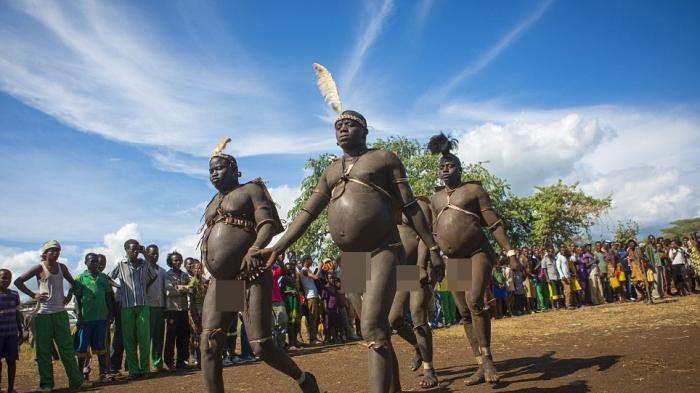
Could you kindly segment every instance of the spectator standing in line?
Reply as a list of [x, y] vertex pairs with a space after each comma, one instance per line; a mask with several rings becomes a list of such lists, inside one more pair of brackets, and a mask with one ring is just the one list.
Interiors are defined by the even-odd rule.
[[276, 263], [271, 267], [272, 277], [272, 332], [275, 343], [281, 348], [285, 348], [286, 346], [285, 338], [288, 321], [288, 315], [282, 297], [280, 286], [280, 280], [283, 276], [284, 256], [282, 252], [278, 257]]
[[562, 306], [561, 298], [563, 294], [563, 289], [557, 268], [555, 262], [555, 257], [553, 249], [547, 248], [544, 256], [542, 260], [542, 264], [545, 271], [551, 294], [551, 302], [554, 309], [559, 310]]
[[532, 271], [531, 255], [528, 248], [523, 248], [519, 258], [520, 262], [523, 267], [524, 281], [524, 290], [526, 299], [525, 308], [526, 312], [533, 313], [538, 312], [537, 306], [536, 289], [535, 291], [534, 277]]
[[627, 256], [629, 264], [631, 267], [631, 279], [634, 289], [637, 293], [637, 300], [640, 301], [644, 300], [651, 303], [651, 293], [648, 291], [647, 278], [642, 262], [637, 243], [635, 240], [629, 240], [627, 250]]
[[[506, 282], [507, 297], [506, 298], [506, 307], [509, 317], [514, 315], [515, 289], [514, 278], [513, 271], [508, 263], [503, 263]], [[505, 258], [505, 254], [503, 254], [501, 258]]]
[[190, 345], [192, 349], [192, 353], [195, 363], [195, 367], [200, 367], [201, 363], [201, 356], [199, 342], [199, 338], [202, 331], [202, 311], [207, 288], [206, 281], [203, 275], [203, 265], [196, 260], [191, 266], [192, 276], [188, 285], [192, 292], [191, 297], [191, 303], [189, 308], [190, 314], [191, 335], [192, 339]]
[[569, 254], [564, 244], [559, 245], [559, 252], [556, 256], [555, 262], [557, 273], [560, 278], [564, 293], [564, 298], [566, 310], [573, 310], [573, 293], [572, 288], [573, 282], [571, 278], [572, 274], [569, 268]]
[[550, 302], [548, 285], [547, 280], [546, 269], [543, 264], [543, 260], [544, 256], [539, 250], [535, 250], [535, 256], [537, 256], [538, 260], [537, 264], [535, 266], [536, 277], [536, 282], [537, 302], [539, 307], [539, 311], [543, 312], [550, 309]]
[[336, 286], [336, 280], [333, 272], [329, 270], [326, 273], [326, 284], [322, 291], [322, 298], [324, 302], [325, 310], [325, 325], [327, 332], [325, 339], [325, 343], [341, 342], [340, 333], [341, 327], [340, 320], [339, 301], [338, 290], [339, 282]]
[[[175, 251], [167, 255], [167, 265], [171, 268], [167, 273], [165, 286], [166, 302], [166, 334], [164, 356], [165, 363], [170, 371], [186, 368], [186, 362], [189, 356], [189, 336], [190, 332], [189, 313], [189, 308], [191, 288], [189, 286], [191, 277], [187, 273], [181, 270], [183, 260], [182, 255]], [[177, 349], [177, 358], [175, 358], [175, 349]]]
[[596, 257], [594, 255], [594, 262], [590, 265], [589, 280], [589, 285], [591, 297], [591, 303], [594, 305], [599, 305], [604, 303], [605, 301], [603, 293], [604, 288], [601, 279], [601, 271]]
[[635, 300], [634, 294], [632, 290], [631, 267], [628, 258], [626, 247], [621, 247], [623, 246], [616, 242], [618, 258], [620, 263], [620, 269], [621, 273], [620, 277], [624, 277], [624, 280], [620, 279], [621, 282], [624, 286], [625, 296], [627, 300]]
[[99, 381], [104, 383], [107, 379], [107, 356], [105, 348], [107, 331], [107, 318], [112, 313], [110, 309], [109, 294], [111, 290], [109, 279], [104, 273], [99, 272], [99, 263], [97, 255], [89, 252], [85, 257], [85, 263], [88, 269], [76, 277], [75, 296], [75, 310], [77, 317], [76, 323], [78, 342], [76, 350], [79, 370], [83, 370], [86, 380], [90, 374], [85, 372], [87, 361], [88, 347], [98, 357]]
[[671, 261], [671, 269], [674, 285], [676, 288], [676, 295], [684, 296], [688, 295], [688, 290], [684, 277], [687, 262], [685, 254], [681, 248], [679, 240], [675, 240], [671, 243], [671, 247], [668, 252], [669, 258]]
[[603, 243], [600, 241], [596, 241], [594, 247], [593, 254], [597, 264], [599, 271], [599, 276], [601, 287], [601, 291], [603, 299], [603, 302], [607, 302], [610, 297], [610, 289], [608, 275], [608, 262], [605, 256], [605, 253], [603, 249]]
[[111, 278], [118, 281], [120, 287], [121, 319], [121, 330], [127, 361], [130, 380], [149, 376], [150, 348], [151, 343], [150, 336], [150, 311], [147, 305], [147, 289], [157, 277], [157, 273], [153, 269], [151, 264], [144, 259], [139, 257], [139, 253], [145, 256], [145, 250], [136, 239], [129, 239], [124, 244], [126, 256], [121, 258], [110, 274]]
[[583, 249], [581, 256], [581, 262], [579, 266], [579, 280], [583, 290], [585, 299], [585, 304], [589, 305], [592, 304], [591, 297], [590, 274], [592, 267], [596, 262], [592, 252], [590, 244], [586, 244]]
[[303, 260], [304, 265], [301, 272], [301, 281], [307, 306], [307, 325], [310, 345], [319, 345], [322, 343], [317, 340], [318, 322], [320, 310], [320, 302], [318, 290], [316, 282], [319, 278], [318, 274], [311, 272], [312, 259], [310, 256], [306, 256]]
[[648, 235], [646, 244], [645, 244], [641, 251], [643, 260], [647, 262], [653, 271], [655, 287], [651, 294], [656, 298], [663, 298], [665, 285], [664, 284], [665, 275], [663, 269], [663, 265], [658, 251], [656, 238], [652, 235]]
[[[41, 262], [15, 280], [14, 284], [22, 292], [38, 302], [38, 310], [35, 319], [35, 344], [36, 358], [39, 374], [39, 382], [41, 391], [50, 391], [54, 388], [52, 348], [54, 341], [68, 378], [69, 388], [74, 389], [88, 387], [78, 366], [73, 346], [68, 316], [65, 305], [69, 303], [73, 295], [75, 284], [68, 268], [58, 261], [61, 250], [60, 244], [55, 239], [44, 243], [41, 249]], [[38, 281], [39, 287], [36, 293], [26, 287], [25, 282], [35, 277]], [[64, 280], [68, 282], [70, 286], [67, 295], [64, 295]]]
[[439, 300], [440, 310], [442, 314], [444, 322], [443, 326], [451, 326], [457, 322], [456, 312], [457, 310], [455, 301], [451, 291], [449, 290], [448, 283], [448, 278], [446, 273], [442, 280], [438, 283], [436, 288], [439, 294]]
[[147, 304], [149, 308], [150, 321], [151, 353], [151, 365], [156, 373], [163, 370], [163, 356], [165, 321], [165, 284], [167, 272], [158, 264], [159, 256], [159, 249], [157, 245], [152, 244], [147, 247], [145, 253], [152, 268], [156, 274], [156, 278], [147, 290]]
[[299, 345], [297, 338], [297, 330], [298, 322], [301, 316], [301, 308], [296, 268], [295, 264], [291, 262], [286, 264], [285, 272], [280, 284], [281, 291], [285, 307], [288, 317], [287, 334], [287, 338], [290, 350], [298, 349]]
[[[16, 363], [19, 358], [19, 346], [22, 341], [22, 337], [23, 319], [20, 310], [20, 300], [18, 292], [9, 289], [12, 279], [12, 273], [7, 269], [0, 269], [0, 359], [4, 358], [7, 367], [8, 393], [16, 393], [14, 386], [16, 371]], [[0, 384], [2, 379], [2, 363], [0, 363]]]
[[515, 315], [521, 315], [524, 313], [527, 301], [525, 297], [525, 293], [524, 284], [525, 278], [524, 267], [513, 271], [514, 299], [514, 305]]

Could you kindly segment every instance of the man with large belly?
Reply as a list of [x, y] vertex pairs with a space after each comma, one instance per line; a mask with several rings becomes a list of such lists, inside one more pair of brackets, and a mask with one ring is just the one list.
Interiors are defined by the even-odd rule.
[[[432, 362], [433, 353], [432, 332], [428, 322], [428, 306], [432, 298], [430, 287], [433, 283], [441, 281], [442, 277], [442, 268], [434, 269], [429, 264], [428, 249], [415, 231], [408, 223], [407, 217], [403, 216], [402, 221], [398, 228], [404, 251], [404, 258], [400, 263], [406, 265], [419, 265], [421, 288], [413, 291], [397, 291], [389, 315], [390, 326], [396, 331], [398, 335], [414, 347], [415, 353], [411, 361], [411, 370], [415, 371], [422, 367], [421, 387], [427, 389], [437, 386], [438, 380]], [[418, 203], [429, 223], [433, 220], [429, 201], [424, 197], [418, 197]], [[413, 330], [409, 327], [405, 320], [406, 307], [410, 308]]]
[[[369, 392], [389, 392], [400, 391], [396, 358], [390, 339], [389, 312], [396, 289], [396, 264], [402, 257], [403, 251], [397, 227], [399, 208], [407, 218], [408, 225], [412, 227], [429, 248], [431, 260], [436, 267], [443, 263], [425, 217], [412, 193], [403, 165], [397, 156], [384, 150], [367, 149], [366, 140], [368, 131], [366, 119], [356, 111], [342, 111], [334, 122], [337, 142], [345, 154], [330, 164], [319, 180], [318, 184], [301, 211], [288, 228], [284, 236], [270, 249], [262, 250], [259, 254], [270, 262], [296, 241], [323, 210], [327, 205], [329, 227], [332, 238], [343, 252], [366, 252], [371, 254], [370, 278], [364, 294], [362, 307], [352, 302], [360, 312], [362, 334], [368, 344]], [[343, 264], [345, 270], [359, 267]]]
[[267, 364], [295, 380], [299, 385], [302, 392], [319, 393], [314, 375], [301, 371], [285, 352], [272, 341], [272, 272], [263, 266], [263, 262], [251, 255], [268, 244], [274, 235], [282, 231], [282, 225], [277, 215], [273, 201], [261, 180], [257, 179], [245, 184], [239, 184], [239, 174], [235, 158], [221, 152], [231, 139], [226, 139], [214, 151], [209, 164], [210, 179], [218, 192], [206, 208], [204, 230], [201, 243], [202, 260], [212, 277], [204, 302], [202, 319], [203, 329], [200, 341], [202, 372], [208, 392], [224, 392], [222, 372], [222, 353], [226, 331], [234, 318], [234, 312], [220, 312], [216, 310], [217, 280], [245, 279], [245, 307], [242, 313], [252, 351]]
[[439, 165], [439, 175], [446, 186], [438, 187], [431, 200], [434, 218], [433, 228], [439, 247], [448, 258], [468, 259], [472, 269], [472, 285], [468, 291], [452, 291], [462, 319], [462, 323], [473, 353], [479, 366], [476, 372], [466, 380], [466, 384], [471, 385], [486, 381], [492, 383], [498, 382], [499, 377], [493, 362], [490, 346], [491, 333], [490, 318], [484, 307], [484, 294], [488, 287], [492, 270], [492, 264], [496, 256], [483, 230], [482, 223], [492, 232], [494, 237], [509, 258], [511, 268], [518, 269], [514, 250], [512, 250], [501, 221], [494, 211], [489, 196], [478, 181], [463, 182], [461, 178], [462, 167], [459, 158], [450, 152], [456, 145], [456, 141], [442, 134], [431, 137], [428, 147], [433, 154], [442, 153]]

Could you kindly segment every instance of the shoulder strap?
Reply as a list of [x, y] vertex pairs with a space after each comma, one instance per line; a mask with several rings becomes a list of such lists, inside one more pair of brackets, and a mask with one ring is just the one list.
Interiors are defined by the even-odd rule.
[[279, 216], [277, 209], [277, 205], [274, 201], [267, 188], [262, 178], [258, 177], [250, 181], [250, 183], [255, 184], [262, 189], [264, 194], [270, 205], [270, 209], [272, 216], [273, 220], [273, 224], [275, 227], [276, 233], [280, 233], [284, 230], [284, 226], [282, 221]]

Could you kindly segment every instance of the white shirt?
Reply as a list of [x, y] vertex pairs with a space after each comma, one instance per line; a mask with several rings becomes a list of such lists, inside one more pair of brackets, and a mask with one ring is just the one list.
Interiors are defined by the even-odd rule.
[[680, 248], [676, 250], [672, 249], [669, 250], [669, 257], [672, 261], [672, 265], [682, 265], [686, 264], [686, 259], [682, 249], [681, 250]]
[[555, 260], [556, 268], [561, 278], [566, 278], [567, 280], [570, 279], [571, 273], [568, 266], [568, 260], [565, 256], [560, 253], [558, 253]]
[[301, 281], [303, 288], [305, 292], [305, 299], [315, 298], [319, 298], [318, 293], [316, 285], [315, 280], [308, 276], [309, 268], [303, 267], [301, 274]]

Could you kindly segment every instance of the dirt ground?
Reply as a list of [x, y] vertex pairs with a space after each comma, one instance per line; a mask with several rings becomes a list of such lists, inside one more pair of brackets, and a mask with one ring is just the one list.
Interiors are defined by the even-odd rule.
[[[435, 392], [633, 392], [700, 392], [700, 294], [682, 298], [672, 298], [650, 306], [638, 303], [614, 304], [586, 308], [574, 311], [556, 311], [493, 321], [493, 350], [502, 379], [498, 384], [466, 387], [463, 379], [476, 369], [461, 328], [456, 326], [435, 331], [435, 364], [440, 381], [439, 387], [426, 391]], [[360, 343], [302, 349], [291, 354], [298, 365], [316, 375], [322, 390], [326, 392], [365, 392], [367, 379], [366, 350]], [[228, 367], [223, 371], [227, 392], [297, 392], [294, 382], [261, 363]], [[94, 388], [89, 391], [122, 392], [144, 391], [193, 392], [204, 391], [200, 373], [194, 371], [175, 374], [160, 374], [150, 379], [133, 382], [122, 381]], [[420, 391], [418, 373], [411, 372], [407, 366], [412, 353], [408, 345], [395, 335], [394, 341], [401, 367], [401, 380], [404, 391]], [[38, 388], [38, 376], [32, 357], [25, 353], [18, 368], [17, 390], [23, 392]], [[57, 388], [66, 386], [66, 379], [59, 362], [55, 362]]]

